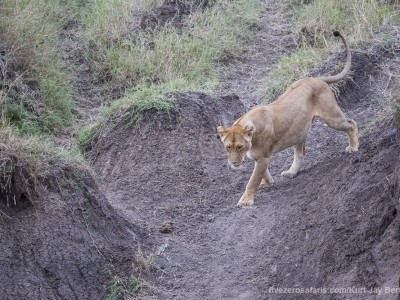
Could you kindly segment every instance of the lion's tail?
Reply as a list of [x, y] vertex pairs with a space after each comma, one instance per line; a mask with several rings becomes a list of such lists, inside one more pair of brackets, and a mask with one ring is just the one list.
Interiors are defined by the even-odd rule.
[[348, 45], [345, 39], [340, 33], [339, 31], [335, 31], [333, 32], [334, 36], [339, 37], [341, 38], [345, 46], [346, 52], [346, 58], [347, 56], [346, 64], [343, 70], [338, 74], [333, 76], [321, 77], [317, 78], [323, 81], [324, 81], [329, 84], [334, 83], [342, 79], [346, 76], [350, 69], [351, 65], [351, 53]]

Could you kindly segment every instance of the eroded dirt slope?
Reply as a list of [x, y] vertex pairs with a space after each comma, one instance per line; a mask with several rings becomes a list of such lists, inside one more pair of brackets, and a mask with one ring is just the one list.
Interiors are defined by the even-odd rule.
[[[114, 129], [96, 144], [93, 161], [101, 180], [103, 190], [114, 207], [130, 221], [147, 229], [159, 241], [154, 251], [158, 256], [157, 263], [160, 269], [159, 286], [162, 291], [160, 299], [294, 299], [285, 295], [268, 294], [269, 287], [333, 287], [342, 286], [379, 287], [385, 285], [397, 286], [398, 271], [392, 267], [400, 262], [397, 250], [399, 245], [399, 219], [397, 213], [399, 202], [398, 168], [400, 151], [395, 128], [382, 126], [373, 134], [361, 138], [360, 152], [351, 156], [343, 153], [347, 142], [345, 136], [316, 122], [311, 129], [306, 167], [295, 179], [282, 179], [277, 175], [290, 164], [291, 153], [286, 151], [274, 157], [271, 172], [277, 182], [273, 188], [258, 193], [254, 207], [238, 210], [235, 206], [251, 173], [252, 163], [248, 163], [245, 171], [233, 173], [225, 166], [225, 156], [220, 142], [216, 137], [215, 127], [221, 122], [234, 120], [244, 109], [239, 99], [233, 96], [215, 100], [205, 94], [182, 94], [176, 96], [180, 113], [162, 117], [150, 112], [138, 130], [133, 130], [124, 122], [115, 125]], [[173, 222], [172, 234], [161, 234], [158, 229], [167, 222]], [[346, 296], [324, 295], [328, 299], [346, 299]], [[358, 299], [375, 299], [375, 295], [360, 295]], [[360, 126], [369, 120], [359, 119]], [[361, 104], [366, 110], [369, 104], [365, 102]], [[309, 295], [295, 299], [311, 299]], [[321, 300], [321, 294], [314, 297]]]
[[[259, 29], [242, 58], [227, 64], [216, 94], [212, 97], [204, 94], [190, 93], [174, 95], [178, 110], [167, 116], [150, 110], [137, 129], [128, 118], [112, 123], [95, 144], [91, 156], [101, 184], [101, 188], [111, 203], [126, 219], [147, 231], [156, 241], [153, 248], [158, 274], [159, 299], [350, 299], [348, 294], [303, 295], [273, 294], [269, 288], [284, 287], [296, 288], [349, 287], [377, 288], [382, 287], [398, 287], [399, 271], [394, 267], [400, 263], [399, 176], [399, 160], [398, 131], [387, 122], [382, 123], [381, 111], [388, 104], [382, 102], [382, 93], [394, 88], [395, 84], [387, 68], [399, 66], [398, 49], [377, 49], [353, 52], [352, 74], [336, 88], [339, 104], [348, 115], [356, 120], [362, 135], [360, 152], [350, 155], [344, 153], [347, 141], [346, 135], [327, 127], [319, 120], [314, 121], [307, 140], [305, 164], [295, 179], [280, 178], [279, 174], [290, 166], [293, 151], [287, 150], [275, 155], [271, 163], [270, 171], [276, 182], [270, 190], [259, 190], [253, 207], [238, 209], [234, 206], [243, 192], [253, 167], [253, 162], [247, 162], [243, 171], [233, 172], [227, 168], [225, 153], [215, 131], [218, 124], [228, 126], [239, 116], [247, 110], [246, 106], [257, 102], [259, 81], [285, 51], [290, 51], [292, 37], [285, 22], [291, 15], [283, 15], [273, 3], [267, 2]], [[313, 71], [312, 75], [336, 74], [345, 58], [341, 54], [331, 56], [321, 67]], [[351, 295], [351, 299], [396, 299], [397, 295], [391, 294], [363, 293]], [[172, 223], [172, 232], [167, 234], [160, 233], [160, 226]], [[277, 30], [268, 26], [277, 23]], [[376, 127], [377, 117], [382, 125]]]
[[[269, 190], [259, 190], [254, 207], [239, 210], [234, 206], [243, 192], [254, 165], [248, 161], [243, 171], [233, 172], [227, 168], [225, 154], [216, 133], [216, 125], [229, 125], [259, 99], [258, 87], [260, 79], [268, 73], [281, 55], [293, 49], [293, 37], [289, 29], [290, 13], [286, 13], [274, 1], [265, 1], [264, 11], [258, 28], [244, 55], [237, 60], [227, 62], [221, 74], [221, 83], [214, 95], [191, 93], [174, 95], [178, 110], [168, 115], [149, 111], [137, 128], [127, 117], [108, 125], [109, 131], [102, 134], [93, 147], [91, 158], [101, 185], [101, 192], [89, 174], [58, 170], [40, 188], [39, 193], [32, 204], [18, 208], [7, 207], [0, 200], [0, 280], [1, 299], [101, 299], [105, 297], [110, 271], [126, 279], [136, 275], [131, 263], [138, 244], [149, 246], [155, 258], [154, 265], [157, 277], [152, 299], [349, 299], [349, 295], [292, 295], [271, 293], [270, 288], [285, 287], [398, 287], [400, 255], [399, 182], [400, 171], [398, 131], [387, 122], [370, 132], [370, 128], [386, 103], [380, 103], [382, 90], [393, 88], [393, 81], [385, 71], [386, 66], [399, 67], [399, 49], [380, 49], [369, 52], [354, 52], [351, 78], [340, 85], [338, 102], [348, 115], [356, 120], [362, 133], [360, 152], [350, 155], [344, 154], [346, 136], [326, 127], [318, 119], [314, 122], [308, 138], [306, 159], [299, 175], [293, 179], [283, 179], [278, 175], [291, 164], [292, 151], [288, 150], [275, 155], [270, 170], [277, 183]], [[83, 58], [75, 22], [66, 27], [64, 38], [72, 51], [66, 59], [77, 65], [74, 98], [79, 101], [83, 122], [87, 122], [96, 115], [102, 100], [100, 89], [94, 84], [91, 72]], [[142, 26], [163, 25], [165, 15], [186, 14], [174, 5], [158, 10], [144, 19]], [[321, 68], [314, 70], [313, 75], [336, 73], [344, 59], [342, 55], [333, 55]], [[394, 294], [352, 294], [351, 299], [397, 299]], [[172, 233], [161, 233], [159, 227], [172, 223]]]
[[108, 203], [104, 196], [99, 190], [91, 175], [84, 170], [78, 170], [55, 168], [44, 182], [38, 186], [32, 202], [28, 201], [22, 205], [6, 205], [2, 194], [0, 198], [0, 277], [1, 281], [0, 290], [0, 299], [102, 299], [106, 294], [107, 286], [114, 274], [123, 277], [135, 275], [132, 271], [132, 260], [142, 233], [140, 229], [124, 221]]

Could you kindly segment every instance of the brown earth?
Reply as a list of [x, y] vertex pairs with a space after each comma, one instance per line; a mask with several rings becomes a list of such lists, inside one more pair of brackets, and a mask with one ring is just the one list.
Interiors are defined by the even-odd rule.
[[87, 171], [55, 168], [37, 186], [31, 200], [18, 205], [7, 205], [4, 197], [0, 198], [0, 248], [0, 276], [1, 280], [0, 291], [1, 299], [102, 299], [106, 293], [106, 286], [111, 274], [126, 277], [135, 274], [132, 269], [133, 256], [144, 233], [141, 229], [129, 224], [118, 215], [98, 189], [91, 175]]
[[[173, 95], [177, 109], [168, 115], [149, 110], [137, 128], [125, 114], [109, 123], [94, 145], [90, 155], [100, 188], [87, 171], [55, 168], [41, 181], [32, 202], [20, 207], [7, 206], [1, 195], [0, 200], [0, 294], [2, 299], [103, 299], [113, 274], [126, 283], [131, 276], [141, 276], [136, 255], [143, 250], [145, 258], [151, 254], [154, 261], [148, 267], [155, 278], [149, 274], [140, 280], [154, 288], [144, 288], [138, 293], [125, 293], [128, 299], [396, 299], [397, 295], [392, 293], [326, 294], [295, 294], [273, 293], [274, 288], [395, 288], [399, 286], [400, 240], [400, 160], [399, 133], [382, 111], [388, 105], [381, 100], [383, 93], [399, 87], [388, 71], [400, 67], [398, 48], [353, 52], [352, 77], [336, 87], [339, 104], [347, 114], [358, 122], [361, 134], [360, 151], [351, 155], [343, 153], [347, 142], [345, 135], [327, 127], [319, 120], [314, 121], [307, 142], [305, 163], [297, 177], [289, 180], [278, 175], [291, 164], [292, 151], [286, 150], [273, 156], [270, 171], [276, 182], [270, 190], [259, 190], [253, 207], [239, 209], [234, 206], [243, 192], [254, 164], [247, 161], [243, 170], [234, 173], [226, 165], [226, 156], [217, 137], [216, 125], [229, 125], [259, 99], [258, 82], [272, 67], [282, 53], [292, 50], [294, 43], [287, 25], [290, 14], [286, 14], [272, 1], [267, 1], [259, 27], [245, 54], [237, 61], [227, 62], [220, 85], [214, 96], [198, 93], [184, 93]], [[93, 116], [100, 97], [99, 89], [93, 85], [91, 72], [82, 61], [82, 69], [78, 69], [76, 99], [83, 96], [83, 117]], [[322, 67], [313, 71], [313, 75], [335, 73], [344, 57], [335, 54], [330, 56]], [[80, 37], [74, 35], [74, 23], [65, 32], [75, 46]], [[69, 59], [74, 60], [82, 54], [76, 53]], [[274, 48], [280, 40], [279, 49]]]
[[[239, 61], [228, 63], [225, 70], [229, 76], [224, 76], [214, 98], [204, 94], [190, 93], [175, 95], [178, 109], [174, 114], [160, 116], [151, 110], [138, 128], [133, 128], [127, 119], [108, 125], [112, 129], [98, 140], [91, 154], [94, 167], [99, 176], [101, 188], [115, 208], [131, 222], [145, 228], [157, 241], [154, 250], [159, 271], [157, 299], [395, 299], [398, 295], [373, 292], [356, 294], [272, 294], [270, 288], [332, 288], [351, 287], [366, 288], [398, 287], [399, 271], [395, 268], [399, 263], [400, 222], [397, 213], [399, 206], [399, 160], [398, 131], [388, 122], [382, 123], [382, 111], [388, 104], [381, 101], [383, 93], [398, 86], [387, 70], [399, 65], [398, 54], [400, 49], [375, 49], [353, 52], [352, 72], [348, 79], [334, 88], [338, 96], [338, 102], [348, 115], [357, 121], [362, 135], [360, 151], [352, 156], [344, 153], [347, 141], [345, 135], [327, 127], [319, 120], [315, 121], [308, 137], [306, 161], [299, 175], [292, 180], [280, 178], [279, 173], [289, 167], [292, 157], [291, 149], [276, 154], [272, 161], [270, 170], [276, 181], [272, 189], [259, 191], [255, 206], [243, 210], [234, 207], [243, 192], [252, 169], [252, 163], [247, 164], [245, 170], [234, 173], [227, 168], [225, 154], [215, 132], [217, 125], [229, 125], [246, 110], [246, 106], [257, 101], [257, 83], [268, 71], [266, 58], [276, 61], [280, 53], [270, 44], [272, 31], [266, 29], [273, 16], [267, 12], [245, 55]], [[343, 59], [342, 54], [334, 54], [312, 75], [319, 75], [337, 72]], [[281, 47], [290, 47], [291, 35], [281, 41]], [[162, 232], [165, 224], [173, 224], [171, 232], [167, 234]], [[278, 27], [285, 31], [281, 19], [277, 18]], [[277, 7], [268, 7], [274, 12], [279, 11]]]
[[[177, 94], [180, 112], [171, 116], [156, 117], [150, 112], [138, 130], [129, 129], [124, 121], [116, 125], [112, 131], [96, 144], [93, 161], [102, 183], [102, 189], [114, 207], [130, 221], [147, 230], [158, 241], [154, 251], [157, 255], [157, 265], [162, 270], [158, 283], [162, 291], [157, 299], [294, 299], [285, 295], [268, 295], [268, 287], [340, 287], [347, 286], [366, 287], [397, 286], [400, 273], [393, 266], [399, 263], [399, 220], [397, 214], [399, 203], [399, 148], [395, 128], [383, 126], [370, 135], [363, 137], [359, 153], [352, 155], [343, 154], [346, 143], [345, 136], [316, 123], [311, 130], [307, 165], [295, 179], [281, 179], [278, 175], [290, 162], [290, 154], [277, 155], [273, 161], [271, 172], [277, 182], [271, 190], [258, 192], [255, 207], [236, 209], [235, 204], [243, 191], [253, 166], [249, 163], [245, 171], [233, 173], [226, 166], [222, 146], [216, 137], [215, 128], [222, 120], [232, 120], [244, 110], [238, 98], [233, 96], [218, 100], [203, 94]], [[175, 229], [168, 235], [159, 232], [160, 227], [167, 222], [172, 222]], [[355, 299], [375, 299], [375, 295], [363, 295]], [[347, 299], [343, 296], [328, 295], [326, 299]], [[300, 299], [310, 299], [310, 296], [296, 296]]]

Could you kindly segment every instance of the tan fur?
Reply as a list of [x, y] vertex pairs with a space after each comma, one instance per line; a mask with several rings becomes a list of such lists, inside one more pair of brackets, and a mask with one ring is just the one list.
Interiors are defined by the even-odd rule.
[[[305, 153], [305, 141], [313, 119], [319, 116], [329, 127], [348, 133], [349, 145], [345, 151], [349, 153], [358, 150], [358, 132], [356, 122], [346, 117], [340, 109], [327, 82], [331, 83], [343, 78], [346, 74], [342, 72], [337, 76], [302, 79], [292, 84], [277, 100], [270, 104], [253, 108], [237, 120], [230, 128], [218, 127], [218, 132], [228, 154], [228, 164], [233, 167], [240, 167], [247, 151], [251, 158], [255, 160], [255, 168], [244, 193], [237, 205], [241, 207], [253, 204], [257, 188], [261, 185], [267, 187], [271, 186], [273, 182], [272, 178], [267, 168], [272, 154], [283, 150], [294, 145], [294, 160], [289, 170], [282, 172], [282, 176], [292, 177], [296, 175], [299, 169]], [[347, 62], [345, 69], [349, 70], [351, 62], [349, 58], [350, 51], [343, 37], [337, 32], [345, 44], [347, 53]]]

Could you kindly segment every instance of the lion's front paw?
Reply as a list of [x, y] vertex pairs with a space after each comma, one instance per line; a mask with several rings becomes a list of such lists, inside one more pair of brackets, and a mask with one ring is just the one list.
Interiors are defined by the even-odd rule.
[[298, 173], [294, 173], [288, 170], [289, 171], [283, 171], [281, 174], [281, 176], [292, 178]]
[[345, 150], [346, 153], [352, 153], [358, 151], [358, 147], [355, 147], [347, 146]]
[[237, 204], [237, 208], [238, 207], [250, 206], [254, 204], [254, 197], [250, 196], [243, 195]]

